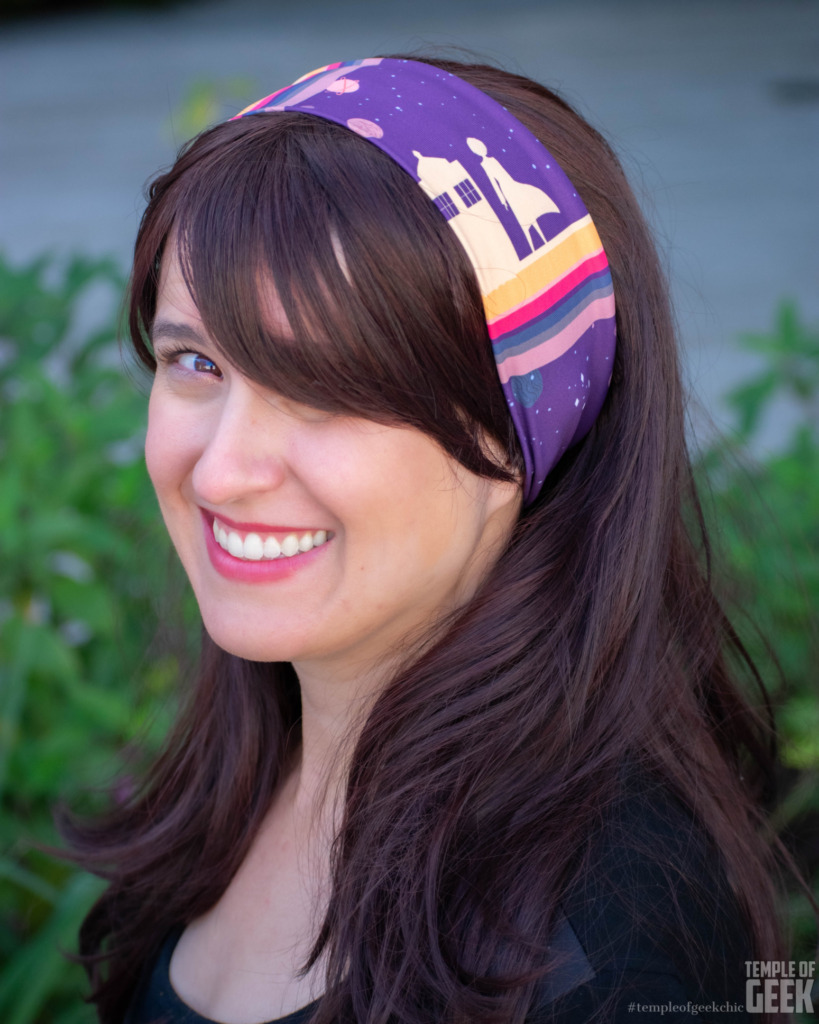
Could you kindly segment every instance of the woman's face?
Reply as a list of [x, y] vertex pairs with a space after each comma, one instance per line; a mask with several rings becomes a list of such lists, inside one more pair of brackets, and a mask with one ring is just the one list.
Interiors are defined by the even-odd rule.
[[[467, 600], [504, 546], [521, 507], [519, 486], [477, 478], [443, 452], [428, 436], [413, 428], [386, 426], [351, 416], [330, 414], [286, 400], [242, 375], [209, 340], [173, 249], [164, 258], [153, 335], [158, 367], [150, 398], [146, 461], [169, 533], [190, 579], [208, 632], [225, 650], [251, 660], [284, 661], [357, 673], [383, 663], [397, 644]], [[271, 318], [284, 318], [276, 302], [271, 300]]]

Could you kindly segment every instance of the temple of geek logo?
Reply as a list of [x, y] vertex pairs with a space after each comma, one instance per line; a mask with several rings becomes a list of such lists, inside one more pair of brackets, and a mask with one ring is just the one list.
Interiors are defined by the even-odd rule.
[[746, 961], [746, 1008], [748, 1013], [814, 1013], [811, 991], [816, 970], [816, 961]]

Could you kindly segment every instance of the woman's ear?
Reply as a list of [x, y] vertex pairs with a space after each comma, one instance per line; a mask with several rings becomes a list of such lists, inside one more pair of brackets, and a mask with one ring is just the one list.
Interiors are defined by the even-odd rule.
[[499, 479], [483, 478], [488, 489], [487, 498], [487, 513], [491, 516], [498, 516], [501, 521], [510, 520], [510, 529], [520, 516], [523, 500], [523, 470], [511, 463], [507, 449], [496, 439], [488, 436], [485, 432], [481, 432], [480, 441], [482, 451], [486, 458], [506, 472], [511, 474], [512, 479]]

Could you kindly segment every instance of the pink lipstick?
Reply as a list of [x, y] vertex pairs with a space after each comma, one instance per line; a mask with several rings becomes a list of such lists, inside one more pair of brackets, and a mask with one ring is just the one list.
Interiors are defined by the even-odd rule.
[[241, 523], [200, 509], [208, 554], [213, 566], [220, 575], [239, 582], [262, 583], [285, 579], [306, 568], [319, 558], [333, 535], [323, 528], [311, 529], [274, 526], [256, 523]]

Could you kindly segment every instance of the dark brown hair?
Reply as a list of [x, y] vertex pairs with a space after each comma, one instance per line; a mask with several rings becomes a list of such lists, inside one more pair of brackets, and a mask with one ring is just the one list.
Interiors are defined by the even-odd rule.
[[[610, 261], [617, 304], [618, 348], [609, 397], [591, 433], [556, 467], [537, 501], [523, 512], [504, 554], [476, 595], [450, 622], [446, 634], [387, 685], [365, 723], [354, 753], [334, 859], [332, 898], [315, 952], [328, 956], [328, 987], [316, 1021], [522, 1020], [542, 966], [557, 903], [587, 862], [590, 835], [617, 794], [625, 767], [638, 768], [677, 795], [712, 844], [747, 925], [755, 958], [781, 956], [773, 883], [758, 801], [770, 769], [770, 725], [742, 696], [735, 679], [747, 660], [710, 587], [705, 537], [686, 449], [682, 394], [667, 289], [649, 233], [617, 160], [604, 140], [554, 93], [523, 78], [489, 67], [433, 61], [491, 94], [541, 139], [563, 167], [592, 215]], [[147, 366], [154, 367], [149, 340], [162, 253], [172, 231], [180, 239], [187, 277], [209, 334], [245, 374], [289, 397], [318, 407], [418, 427], [474, 472], [501, 478], [517, 471], [522, 460], [496, 374], [474, 274], [449, 226], [408, 176], [372, 145], [336, 125], [295, 113], [256, 116], [209, 129], [183, 149], [174, 167], [154, 181], [136, 245], [129, 319], [133, 344]], [[246, 662], [219, 649], [205, 635], [200, 673], [161, 755], [134, 799], [98, 822], [64, 825], [78, 860], [111, 881], [81, 929], [101, 1020], [120, 1021], [141, 970], [171, 927], [189, 922], [216, 902], [240, 865], [282, 775], [289, 740], [298, 742], [299, 690], [291, 665]], [[282, 302], [296, 340], [275, 337], [261, 307], [261, 282], [271, 282]], [[487, 455], [486, 437], [508, 456], [502, 466]]]

